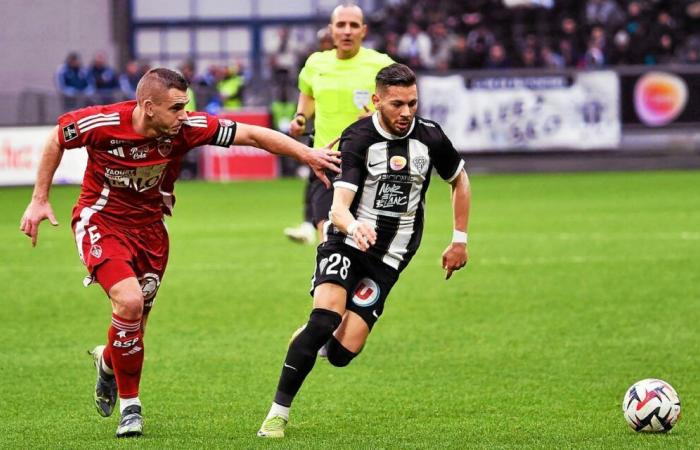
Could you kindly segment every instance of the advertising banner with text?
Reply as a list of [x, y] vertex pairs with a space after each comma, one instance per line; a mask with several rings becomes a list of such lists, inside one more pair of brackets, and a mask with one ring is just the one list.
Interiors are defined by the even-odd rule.
[[618, 147], [621, 137], [619, 80], [617, 74], [611, 70], [563, 75], [519, 76], [469, 76], [457, 75], [445, 77], [424, 76], [419, 79], [420, 115], [438, 122], [459, 151], [553, 150], [572, 149], [609, 149]]

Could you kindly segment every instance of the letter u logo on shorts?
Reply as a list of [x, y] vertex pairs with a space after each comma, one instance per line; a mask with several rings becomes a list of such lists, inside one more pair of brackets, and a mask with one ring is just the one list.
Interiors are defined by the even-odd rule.
[[379, 299], [380, 293], [380, 289], [376, 282], [369, 278], [363, 278], [358, 283], [353, 296], [352, 300], [357, 306], [366, 307], [373, 305]]

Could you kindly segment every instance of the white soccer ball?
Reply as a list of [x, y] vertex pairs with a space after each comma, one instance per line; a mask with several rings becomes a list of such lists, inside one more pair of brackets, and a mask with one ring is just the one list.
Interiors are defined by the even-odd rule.
[[627, 391], [624, 397], [622, 405], [624, 416], [631, 428], [638, 432], [667, 432], [673, 427], [679, 418], [681, 409], [680, 399], [677, 393], [670, 384], [658, 379], [644, 379], [633, 384]]

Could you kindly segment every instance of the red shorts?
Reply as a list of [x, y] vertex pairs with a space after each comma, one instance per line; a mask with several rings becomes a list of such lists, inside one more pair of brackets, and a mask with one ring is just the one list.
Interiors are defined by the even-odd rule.
[[114, 284], [129, 277], [135, 277], [139, 280], [146, 302], [145, 306], [150, 307], [159, 287], [167, 264], [169, 251], [169, 241], [165, 224], [160, 220], [149, 225], [133, 228], [122, 227], [111, 222], [98, 212], [90, 208], [75, 207], [73, 211], [72, 223], [79, 255], [90, 274], [85, 283], [86, 286], [96, 279], [107, 293]]

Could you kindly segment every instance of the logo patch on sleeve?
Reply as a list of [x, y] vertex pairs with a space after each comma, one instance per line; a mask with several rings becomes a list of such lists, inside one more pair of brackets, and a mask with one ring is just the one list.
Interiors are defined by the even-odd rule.
[[74, 139], [78, 136], [77, 129], [75, 123], [72, 123], [62, 128], [64, 138], [65, 143]]

